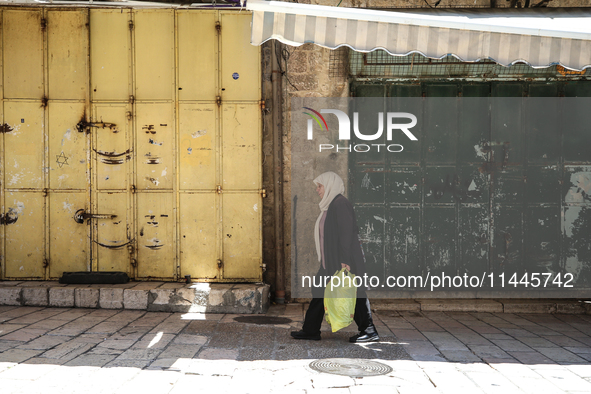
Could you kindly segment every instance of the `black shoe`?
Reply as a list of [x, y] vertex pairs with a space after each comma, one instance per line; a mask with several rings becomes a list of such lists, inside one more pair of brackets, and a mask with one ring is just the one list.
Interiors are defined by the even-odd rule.
[[302, 330], [298, 331], [293, 331], [291, 332], [291, 336], [295, 339], [316, 340], [321, 340], [321, 336], [318, 332], [318, 334], [312, 334], [305, 332]]
[[354, 343], [358, 343], [375, 342], [379, 341], [379, 336], [375, 328], [376, 327], [371, 326], [366, 329], [367, 330], [362, 331], [358, 334], [349, 338], [349, 342]]

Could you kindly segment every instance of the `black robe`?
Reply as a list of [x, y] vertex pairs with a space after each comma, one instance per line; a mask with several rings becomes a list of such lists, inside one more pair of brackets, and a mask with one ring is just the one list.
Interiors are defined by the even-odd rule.
[[345, 264], [349, 265], [353, 274], [357, 276], [362, 276], [366, 273], [365, 264], [365, 260], [359, 239], [357, 222], [353, 207], [347, 198], [340, 194], [330, 203], [324, 225], [324, 255], [327, 275], [332, 275], [337, 271], [341, 269], [341, 264]]

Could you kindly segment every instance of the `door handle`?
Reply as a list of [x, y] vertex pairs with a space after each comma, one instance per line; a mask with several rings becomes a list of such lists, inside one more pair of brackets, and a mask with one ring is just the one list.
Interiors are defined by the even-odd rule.
[[76, 125], [77, 132], [83, 132], [87, 131], [90, 127], [103, 128], [108, 128], [112, 131], [116, 132], [117, 131], [116, 126], [116, 124], [103, 122], [87, 122], [83, 120]]
[[105, 214], [94, 214], [86, 213], [84, 209], [80, 209], [75, 213], [74, 218], [74, 220], [78, 223], [82, 224], [87, 219], [113, 219], [117, 217], [117, 215]]

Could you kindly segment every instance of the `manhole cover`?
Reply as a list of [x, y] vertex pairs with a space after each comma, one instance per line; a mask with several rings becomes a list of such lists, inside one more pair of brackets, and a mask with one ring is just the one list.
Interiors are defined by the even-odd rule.
[[319, 372], [354, 377], [360, 377], [384, 375], [394, 371], [390, 366], [375, 361], [360, 359], [350, 359], [334, 358], [332, 359], [322, 359], [314, 361], [310, 364], [310, 368]]
[[234, 320], [238, 322], [245, 323], [249, 323], [265, 325], [286, 324], [290, 323], [293, 321], [287, 318], [270, 316], [258, 316], [243, 316], [235, 317]]

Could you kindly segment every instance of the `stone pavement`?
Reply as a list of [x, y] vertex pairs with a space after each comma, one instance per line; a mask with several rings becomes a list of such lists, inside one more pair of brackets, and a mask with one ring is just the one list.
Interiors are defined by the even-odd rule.
[[[211, 393], [397, 393], [591, 393], [591, 315], [391, 311], [378, 312], [374, 316], [382, 342], [367, 344], [349, 344], [346, 339], [355, 332], [355, 326], [334, 334], [324, 326], [321, 341], [300, 341], [290, 338], [289, 331], [302, 325], [305, 304], [272, 305], [266, 316], [291, 318], [292, 323], [275, 325], [240, 323], [233, 319], [239, 315], [154, 312], [134, 310], [0, 306], [0, 390], [1, 394], [18, 393]], [[394, 370], [386, 375], [360, 378], [316, 372], [308, 366], [311, 361], [324, 358], [370, 359], [390, 366]]]

